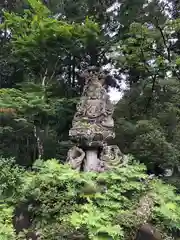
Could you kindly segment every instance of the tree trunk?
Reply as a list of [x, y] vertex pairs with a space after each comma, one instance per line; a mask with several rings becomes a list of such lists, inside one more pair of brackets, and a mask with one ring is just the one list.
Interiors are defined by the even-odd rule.
[[40, 128], [38, 126], [34, 126], [34, 135], [36, 139], [37, 143], [38, 155], [38, 159], [42, 159], [42, 158], [44, 154], [44, 149], [42, 140], [40, 134]]

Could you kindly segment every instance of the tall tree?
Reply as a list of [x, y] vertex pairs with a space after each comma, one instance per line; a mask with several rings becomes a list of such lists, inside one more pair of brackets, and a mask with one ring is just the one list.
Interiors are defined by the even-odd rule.
[[[147, 18], [145, 18], [144, 23], [133, 23], [128, 34], [128, 38], [122, 40], [119, 44], [120, 53], [116, 60], [119, 59], [120, 72], [126, 75], [127, 90], [123, 98], [117, 106], [116, 116], [117, 120], [117, 132], [119, 137], [123, 136], [120, 144], [125, 151], [132, 152], [139, 159], [147, 164], [151, 172], [160, 173], [156, 170], [160, 167], [164, 169], [170, 167], [176, 169], [179, 165], [179, 146], [178, 142], [179, 126], [179, 107], [178, 103], [179, 95], [179, 55], [174, 47], [178, 42], [178, 38], [173, 38], [179, 33], [179, 19], [172, 18], [173, 13], [166, 10], [166, 3], [159, 3], [157, 12], [153, 11], [146, 14]], [[154, 15], [154, 18], [148, 18], [160, 11], [162, 15]], [[147, 9], [154, 6], [152, 1], [151, 4], [147, 5]]]
[[[66, 104], [70, 105], [73, 111], [76, 99], [72, 100], [67, 98], [78, 97], [84, 84], [78, 74], [80, 69], [81, 61], [87, 53], [89, 44], [93, 42], [99, 42], [99, 29], [97, 24], [87, 18], [83, 23], [70, 23], [50, 17], [50, 11], [38, 1], [29, 1], [31, 8], [22, 14], [4, 12], [5, 20], [2, 25], [3, 30], [5, 26], [11, 34], [9, 41], [6, 40], [6, 46], [10, 49], [11, 53], [10, 57], [21, 63], [23, 68], [23, 82], [19, 85], [14, 83], [10, 87], [15, 89], [1, 89], [1, 108], [16, 109], [17, 115], [11, 117], [13, 121], [1, 123], [2, 127], [2, 136], [3, 142], [9, 136], [4, 134], [5, 126], [9, 128], [11, 133], [18, 132], [24, 135], [25, 131], [18, 131], [22, 128], [21, 124], [13, 124], [17, 121], [25, 125], [23, 128], [31, 125], [31, 134], [33, 137], [32, 141], [27, 140], [27, 138], [20, 142], [16, 140], [16, 157], [27, 141], [33, 143], [35, 138], [37, 143], [35, 147], [35, 152], [33, 159], [37, 157], [42, 158], [46, 152], [44, 148], [45, 140], [56, 138], [57, 142], [64, 136], [64, 132], [68, 132], [70, 122], [62, 118], [68, 110], [68, 106], [62, 107]], [[57, 121], [65, 125], [65, 129], [59, 127]], [[3, 114], [7, 119], [7, 112], [3, 110]], [[60, 110], [58, 110], [63, 107], [64, 112], [60, 114]], [[14, 104], [15, 99], [21, 99]], [[28, 154], [28, 157], [32, 158], [32, 154]], [[60, 98], [62, 99], [60, 102], [56, 101]], [[36, 155], [36, 149], [39, 151]], [[52, 124], [55, 127], [51, 128]], [[24, 92], [26, 96], [23, 96]], [[24, 119], [22, 122], [22, 116]]]

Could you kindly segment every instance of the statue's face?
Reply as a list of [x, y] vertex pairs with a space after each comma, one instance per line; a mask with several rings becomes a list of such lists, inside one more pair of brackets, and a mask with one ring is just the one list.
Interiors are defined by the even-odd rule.
[[91, 98], [94, 98], [99, 99], [101, 95], [101, 89], [99, 88], [95, 85], [90, 85], [87, 91], [87, 96]]

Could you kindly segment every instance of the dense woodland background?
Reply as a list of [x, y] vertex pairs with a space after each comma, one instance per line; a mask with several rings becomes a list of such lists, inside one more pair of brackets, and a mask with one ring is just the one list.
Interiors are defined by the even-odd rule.
[[[72, 203], [66, 195], [60, 196], [56, 193], [63, 191], [56, 182], [52, 183], [49, 179], [49, 174], [53, 174], [54, 179], [62, 174], [62, 184], [69, 182], [67, 188], [72, 187], [74, 192], [79, 185], [80, 176], [66, 169], [67, 177], [63, 166], [57, 163], [65, 163], [67, 150], [72, 146], [68, 138], [68, 133], [75, 110], [76, 104], [82, 92], [84, 82], [79, 74], [89, 65], [101, 66], [106, 68], [109, 87], [118, 89], [122, 92], [121, 86], [122, 82], [126, 82], [126, 90], [123, 90], [123, 96], [115, 106], [114, 118], [116, 125], [116, 137], [115, 142], [125, 154], [132, 155], [134, 159], [145, 165], [146, 169], [140, 165], [135, 165], [129, 170], [132, 177], [130, 181], [125, 170], [119, 173], [127, 179], [128, 187], [124, 182], [124, 191], [137, 192], [138, 196], [131, 195], [129, 202], [124, 202], [119, 196], [120, 205], [129, 206], [129, 220], [133, 212], [131, 208], [145, 190], [138, 182], [141, 175], [153, 174], [176, 187], [176, 194], [180, 191], [179, 179], [180, 175], [180, 10], [180, 0], [161, 1], [157, 0], [75, 0], [47, 0], [42, 2], [35, 0], [25, 1], [21, 0], [5, 1], [0, 0], [0, 17], [1, 21], [0, 30], [0, 140], [1, 172], [2, 198], [8, 205], [2, 218], [7, 220], [8, 210], [27, 197], [28, 202], [33, 199], [37, 203], [43, 203], [43, 207], [39, 211], [48, 206], [48, 210], [37, 214], [33, 228], [44, 230], [44, 239], [57, 239], [58, 234], [64, 227], [58, 219], [64, 214], [59, 205], [55, 211], [55, 206], [58, 202], [67, 200], [70, 207]], [[168, 185], [163, 185], [166, 190], [158, 193], [162, 196], [166, 195], [167, 199], [162, 201], [163, 204], [174, 198], [175, 203], [171, 204], [170, 209], [160, 209], [154, 221], [164, 223], [163, 227], [170, 224], [166, 233], [177, 237], [180, 226], [180, 210], [177, 212], [179, 201], [178, 197]], [[95, 238], [96, 234], [89, 225], [89, 220], [80, 224], [80, 220], [74, 224], [83, 227], [86, 231], [83, 239], [110, 239], [110, 238]], [[113, 239], [126, 239], [112, 225], [108, 234]], [[11, 229], [7, 238], [2, 229], [3, 239], [14, 239]], [[43, 226], [38, 227], [38, 216], [44, 219]], [[110, 219], [116, 210], [116, 202], [115, 207], [106, 217]], [[61, 239], [73, 239], [74, 235], [69, 235]], [[78, 204], [73, 197], [73, 209]], [[61, 214], [52, 219], [51, 215], [57, 213]], [[88, 175], [87, 179], [93, 179], [98, 177]], [[171, 170], [172, 174], [167, 177], [167, 170]], [[122, 224], [125, 233], [128, 226]], [[26, 187], [20, 190], [21, 182]], [[40, 172], [36, 175], [38, 168], [42, 168]], [[110, 206], [113, 200], [108, 198]], [[171, 220], [166, 220], [169, 213]], [[45, 199], [34, 199], [38, 196]], [[31, 187], [27, 179], [31, 179]], [[36, 159], [43, 160], [40, 164]], [[53, 230], [50, 237], [49, 229]], [[56, 158], [58, 162], [49, 159]], [[159, 189], [155, 183], [154, 189]], [[53, 213], [49, 212], [53, 208]], [[22, 199], [17, 198], [21, 195]], [[123, 184], [118, 182], [119, 186]]]

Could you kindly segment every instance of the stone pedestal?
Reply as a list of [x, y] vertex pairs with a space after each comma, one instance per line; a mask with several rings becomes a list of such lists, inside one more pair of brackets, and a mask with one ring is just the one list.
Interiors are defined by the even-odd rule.
[[98, 158], [98, 151], [96, 150], [87, 150], [86, 152], [86, 156], [84, 162], [84, 170], [85, 172], [92, 171], [96, 171], [98, 168], [99, 162], [100, 160]]

